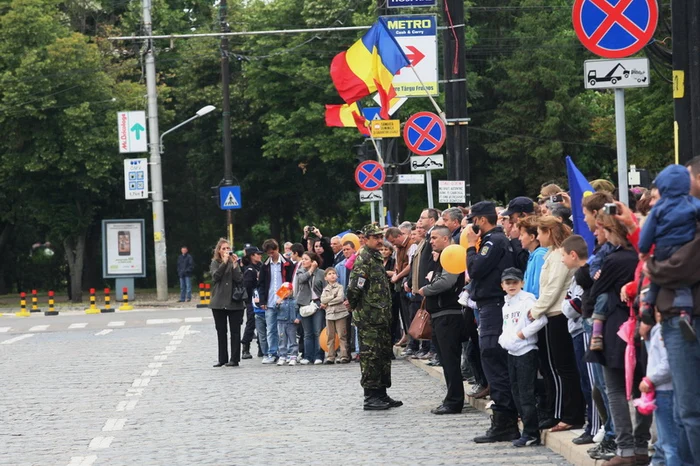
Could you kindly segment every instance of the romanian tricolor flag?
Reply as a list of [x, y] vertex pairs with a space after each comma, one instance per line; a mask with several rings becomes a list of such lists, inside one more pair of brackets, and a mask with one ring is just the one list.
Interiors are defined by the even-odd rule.
[[357, 127], [360, 132], [364, 135], [369, 136], [370, 132], [366, 124], [367, 120], [361, 115], [361, 112], [357, 103], [351, 103], [353, 104], [333, 105], [326, 105], [325, 120], [327, 126], [334, 127]]
[[411, 64], [398, 43], [388, 30], [384, 18], [380, 18], [362, 37], [346, 51], [335, 56], [330, 67], [330, 75], [341, 97], [349, 104], [354, 102], [377, 91], [381, 99], [381, 109], [380, 116], [384, 119], [389, 119], [389, 102], [395, 95], [395, 91], [392, 85], [393, 78], [399, 70]]

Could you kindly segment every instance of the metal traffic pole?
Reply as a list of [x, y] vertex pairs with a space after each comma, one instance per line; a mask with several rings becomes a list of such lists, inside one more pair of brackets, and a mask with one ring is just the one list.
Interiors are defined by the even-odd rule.
[[370, 202], [371, 212], [371, 221], [372, 225], [374, 223], [376, 219], [375, 212], [375, 202]]
[[623, 204], [628, 205], [629, 201], [628, 195], [629, 191], [627, 173], [627, 151], [626, 130], [624, 88], [615, 88], [615, 114], [616, 128], [617, 150], [617, 159], [618, 181], [619, 199]]
[[432, 178], [431, 171], [426, 171], [426, 176], [425, 174], [427, 187], [428, 204], [428, 208], [434, 208], [433, 192], [432, 185]]

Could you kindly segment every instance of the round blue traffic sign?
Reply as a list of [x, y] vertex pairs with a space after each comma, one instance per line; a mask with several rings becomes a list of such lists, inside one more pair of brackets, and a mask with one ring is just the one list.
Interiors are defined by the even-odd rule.
[[446, 135], [445, 125], [440, 117], [430, 112], [420, 112], [411, 116], [405, 124], [403, 134], [404, 140], [411, 151], [418, 155], [430, 155], [435, 153], [441, 148], [444, 143]]
[[364, 161], [357, 166], [355, 173], [355, 181], [362, 190], [371, 191], [380, 189], [384, 183], [386, 177], [384, 168], [376, 161]]
[[640, 50], [652, 40], [657, 25], [659, 12], [656, 0], [575, 0], [572, 13], [572, 20], [575, 31], [582, 44], [589, 50], [597, 55], [607, 58], [622, 58], [632, 55]]

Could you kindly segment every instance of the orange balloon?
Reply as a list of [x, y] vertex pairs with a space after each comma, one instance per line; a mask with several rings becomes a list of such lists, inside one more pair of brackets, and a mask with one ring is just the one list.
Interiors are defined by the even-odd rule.
[[[328, 347], [327, 342], [328, 344], [327, 328], [324, 327], [321, 332], [319, 336], [319, 344], [321, 348], [324, 352], [328, 352]], [[334, 341], [335, 350], [339, 350], [338, 349], [340, 345], [339, 335], [337, 333], [335, 336], [335, 343]]]
[[465, 272], [467, 266], [466, 263], [467, 256], [466, 255], [466, 249], [461, 246], [456, 244], [453, 244], [446, 247], [442, 252], [440, 258], [440, 262], [444, 270], [452, 274], [459, 274]]
[[354, 244], [355, 250], [355, 251], [359, 251], [360, 247], [360, 242], [359, 238], [356, 234], [352, 233], [346, 233], [341, 239], [342, 243], [346, 243], [344, 242], [350, 241]]
[[465, 227], [460, 234], [459, 245], [463, 247], [465, 250], [468, 249], [469, 245], [467, 237], [468, 230]]

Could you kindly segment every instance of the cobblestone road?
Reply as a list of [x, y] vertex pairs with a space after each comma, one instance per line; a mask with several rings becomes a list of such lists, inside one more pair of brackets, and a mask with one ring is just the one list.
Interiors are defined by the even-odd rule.
[[428, 412], [444, 397], [444, 385], [407, 362], [394, 361], [392, 397], [404, 400], [405, 406], [385, 412], [363, 412], [358, 365], [290, 367], [262, 366], [259, 358], [243, 362], [241, 368], [211, 368], [217, 350], [212, 321], [181, 323], [117, 329], [97, 337], [93, 328], [38, 334], [2, 345], [17, 334], [0, 334], [0, 465], [271, 465], [275, 464], [372, 465], [426, 464], [469, 465], [569, 464], [544, 447], [516, 449], [508, 444], [476, 445], [470, 439], [487, 428], [488, 418], [472, 408], [457, 416], [434, 416]]

